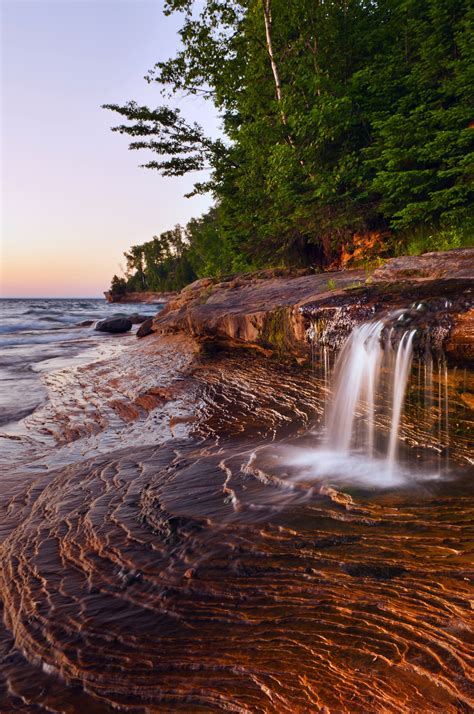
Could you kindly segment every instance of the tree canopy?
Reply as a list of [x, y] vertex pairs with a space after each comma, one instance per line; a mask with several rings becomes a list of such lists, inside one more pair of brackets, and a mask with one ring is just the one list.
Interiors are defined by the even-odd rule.
[[[377, 231], [387, 236], [389, 251], [412, 234], [442, 235], [447, 247], [468, 240], [473, 228], [473, 123], [472, 119], [474, 6], [466, 0], [212, 0], [167, 0], [164, 12], [182, 14], [181, 47], [175, 57], [157, 63], [147, 76], [168, 98], [168, 104], [153, 110], [133, 103], [104, 105], [126, 119], [113, 129], [132, 137], [131, 150], [150, 149], [158, 158], [143, 165], [174, 176], [210, 168], [209, 179], [195, 184], [195, 192], [212, 191], [216, 205], [206, 216], [191, 223], [187, 232], [196, 271], [213, 273], [272, 264], [328, 265], [334, 262], [356, 235]], [[188, 122], [171, 105], [174, 93], [207, 96], [220, 113], [226, 141], [210, 139], [197, 123]]]

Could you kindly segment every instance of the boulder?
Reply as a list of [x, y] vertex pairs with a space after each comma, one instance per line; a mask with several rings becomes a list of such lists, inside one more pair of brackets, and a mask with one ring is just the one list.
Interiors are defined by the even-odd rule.
[[138, 313], [134, 313], [127, 316], [131, 320], [132, 324], [140, 324], [144, 323], [147, 319], [149, 319], [147, 315], [143, 315]]
[[76, 324], [77, 327], [88, 327], [93, 325], [94, 324], [94, 320], [84, 320]]
[[153, 325], [153, 318], [149, 317], [144, 321], [142, 323], [138, 329], [136, 334], [138, 338], [141, 338], [149, 335], [154, 332]]
[[96, 331], [112, 333], [114, 334], [128, 332], [132, 327], [132, 322], [129, 318], [123, 317], [111, 317], [98, 321], [95, 326]]

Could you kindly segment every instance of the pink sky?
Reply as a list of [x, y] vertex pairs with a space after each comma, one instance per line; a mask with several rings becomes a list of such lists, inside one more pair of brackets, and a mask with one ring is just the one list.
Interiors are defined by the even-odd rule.
[[[148, 85], [142, 77], [155, 62], [175, 53], [179, 18], [165, 18], [161, 12], [162, 2], [107, 0], [72, 0], [57, 2], [2, 0], [1, 160], [2, 176], [1, 195], [0, 296], [100, 296], [123, 263], [123, 250], [204, 212], [210, 203], [210, 197], [183, 198], [198, 176], [175, 179], [163, 179], [158, 173], [138, 168], [146, 156], [127, 151], [127, 139], [109, 131], [116, 121], [114, 115], [99, 108], [102, 103], [133, 99], [154, 106], [163, 102], [157, 86]], [[200, 120], [212, 134], [218, 129], [213, 107], [191, 98], [176, 98], [176, 102], [188, 117]]]

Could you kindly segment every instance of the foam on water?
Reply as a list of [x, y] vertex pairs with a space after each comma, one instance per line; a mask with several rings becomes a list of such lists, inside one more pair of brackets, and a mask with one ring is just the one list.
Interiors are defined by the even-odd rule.
[[21, 420], [44, 402], [45, 391], [38, 374], [80, 363], [82, 357], [85, 362], [97, 358], [97, 354], [130, 342], [134, 337], [129, 333], [122, 335], [111, 335], [95, 332], [92, 325], [88, 326], [80, 325], [85, 321], [93, 321], [119, 313], [123, 314], [138, 313], [154, 315], [160, 307], [156, 305], [139, 305], [135, 304], [117, 305], [107, 303], [104, 299], [0, 299], [0, 424], [5, 425]]
[[318, 449], [310, 448], [288, 447], [282, 450], [282, 457], [286, 463], [292, 466], [296, 470], [291, 472], [290, 479], [296, 483], [307, 483], [312, 486], [316, 483], [346, 487], [353, 485], [378, 489], [388, 489], [440, 479], [439, 473], [433, 470], [426, 471], [421, 468], [416, 468], [398, 463], [392, 465], [383, 457], [369, 457], [366, 453], [354, 450], [347, 452], [332, 450], [323, 447]]
[[[347, 485], [354, 484], [384, 489], [440, 477], [441, 470], [430, 467], [424, 470], [416, 463], [403, 464], [398, 457], [402, 423], [413, 358], [416, 329], [399, 329], [405, 318], [402, 310], [388, 314], [385, 318], [372, 321], [355, 327], [343, 346], [336, 361], [326, 406], [326, 426], [322, 437], [318, 434], [320, 445], [314, 448], [286, 448], [284, 460], [299, 471], [290, 478], [297, 482], [327, 482]], [[385, 430], [377, 429], [377, 419], [384, 417]], [[446, 431], [448, 435], [447, 396], [446, 396], [445, 412]], [[325, 382], [327, 378], [326, 359], [324, 359]], [[432, 365], [431, 355], [427, 362]]]

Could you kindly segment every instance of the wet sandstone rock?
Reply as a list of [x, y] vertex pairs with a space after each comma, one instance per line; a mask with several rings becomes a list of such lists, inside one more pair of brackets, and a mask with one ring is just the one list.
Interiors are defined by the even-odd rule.
[[104, 319], [97, 322], [94, 329], [100, 332], [106, 332], [115, 334], [128, 332], [132, 327], [132, 322], [129, 318], [123, 317], [113, 317]]
[[137, 313], [133, 313], [133, 314], [127, 316], [131, 320], [132, 324], [140, 324], [144, 323], [147, 319], [149, 319], [147, 315], [145, 315]]
[[[367, 271], [353, 270], [318, 273], [309, 270], [297, 271], [271, 270], [229, 277], [219, 282], [211, 278], [202, 279], [188, 286], [176, 296], [154, 320], [155, 330], [162, 334], [183, 332], [197, 338], [208, 350], [214, 345], [222, 347], [250, 347], [264, 353], [307, 360], [311, 354], [308, 333], [315, 319], [335, 328], [333, 349], [337, 349], [356, 324], [372, 318], [376, 314], [399, 308], [409, 308], [411, 303], [426, 302], [429, 318], [425, 321], [438, 342], [443, 344], [452, 360], [464, 362], [472, 357], [474, 346], [474, 317], [472, 311], [472, 290], [474, 286], [474, 249], [461, 249], [392, 259], [368, 277]], [[442, 331], [435, 327], [443, 314]], [[421, 308], [416, 315], [417, 321], [424, 315]], [[434, 313], [433, 304], [438, 312]]]
[[[433, 490], [424, 486], [401, 493], [346, 493], [326, 485], [319, 493], [309, 484], [283, 490], [289, 474], [285, 463], [274, 458], [276, 442], [290, 438], [314, 449], [314, 434], [307, 429], [323, 408], [324, 378], [273, 360], [231, 351], [210, 361], [196, 355], [194, 341], [182, 334], [133, 342], [116, 356], [67, 372], [68, 382], [54, 381], [56, 393], [37, 421], [43, 442], [45, 428], [68, 442], [52, 447], [58, 466], [36, 472], [19, 464], [33, 440], [19, 446], [20, 458], [11, 460], [16, 478], [5, 477], [1, 507], [2, 553], [0, 580], [4, 606], [0, 628], [0, 698], [2, 711], [180, 711], [338, 712], [441, 712], [449, 714], [471, 711], [474, 703], [470, 681], [470, 598], [468, 556], [473, 534], [471, 477], [440, 479]], [[470, 458], [467, 411], [457, 401], [457, 391], [468, 394], [463, 370], [453, 370], [447, 382], [451, 425], [450, 458]], [[410, 442], [445, 445], [444, 435], [424, 422], [411, 399], [402, 437]], [[249, 455], [250, 438], [261, 445], [255, 461]]]
[[464, 313], [457, 315], [446, 344], [445, 349], [448, 355], [459, 358], [460, 360], [474, 364], [474, 308]]
[[166, 303], [169, 299], [175, 295], [175, 293], [168, 292], [164, 293], [149, 291], [131, 292], [121, 295], [114, 295], [109, 291], [105, 291], [104, 295], [107, 301], [113, 303], [137, 303], [160, 304]]
[[377, 564], [355, 563], [342, 564], [341, 569], [350, 576], [356, 578], [372, 578], [378, 580], [390, 580], [399, 577], [408, 571], [403, 567], [384, 564]]
[[136, 334], [138, 338], [142, 338], [154, 333], [153, 324], [153, 318], [150, 317], [144, 320], [138, 329]]
[[198, 281], [189, 286], [167, 305], [164, 311], [155, 318], [155, 328], [163, 334], [182, 331], [204, 341], [212, 340], [228, 346], [249, 346], [265, 351], [292, 352], [299, 351], [294, 338], [304, 341], [304, 329], [297, 308], [300, 302], [317, 294], [330, 294], [334, 287], [346, 287], [356, 279], [360, 281], [366, 277], [363, 271], [311, 274], [306, 271], [292, 273], [281, 271], [262, 271], [258, 273], [239, 276], [220, 282], [210, 279]]
[[337, 292], [329, 298], [321, 296], [300, 306], [301, 313], [309, 324], [308, 335], [320, 345], [335, 351], [339, 349], [357, 324], [379, 317], [385, 319], [390, 312], [403, 312], [395, 317], [392, 326], [395, 330], [395, 343], [397, 333], [401, 336], [406, 328], [416, 329], [414, 340], [415, 351], [420, 355], [430, 353], [440, 356], [442, 352], [446, 353], [451, 361], [464, 364], [471, 359], [474, 347], [473, 280], [455, 277], [446, 279], [384, 283], [375, 283], [354, 290]]

